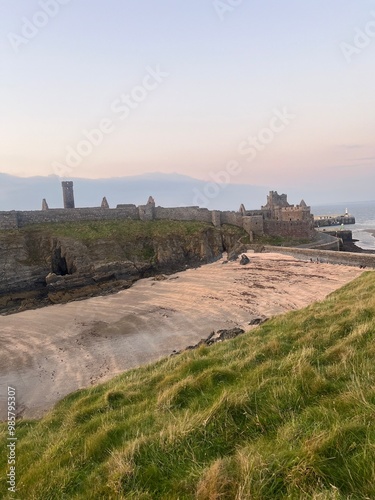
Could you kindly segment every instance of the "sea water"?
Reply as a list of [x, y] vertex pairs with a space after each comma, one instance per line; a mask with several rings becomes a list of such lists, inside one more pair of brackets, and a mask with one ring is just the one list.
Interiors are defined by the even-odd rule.
[[[314, 215], [344, 215], [347, 208], [349, 214], [355, 216], [356, 224], [344, 225], [344, 229], [352, 230], [353, 238], [357, 240], [356, 245], [364, 249], [371, 250], [375, 250], [375, 238], [371, 231], [375, 232], [375, 201], [370, 201], [366, 202], [351, 202], [336, 204], [311, 206], [311, 210]], [[340, 226], [332, 226], [332, 229], [340, 229]]]

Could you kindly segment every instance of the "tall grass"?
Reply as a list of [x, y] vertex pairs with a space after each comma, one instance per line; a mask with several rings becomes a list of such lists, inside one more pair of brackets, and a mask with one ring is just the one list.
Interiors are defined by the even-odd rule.
[[[127, 372], [105, 384], [71, 394], [40, 421], [18, 421], [17, 469], [18, 499], [191, 499], [206, 500], [281, 499], [375, 499], [375, 274], [370, 271], [325, 299], [303, 310], [277, 317], [243, 336], [208, 348], [204, 347]], [[1, 498], [8, 498], [5, 483], [2, 479], [0, 490]], [[1, 456], [1, 469], [6, 469], [4, 452]], [[1, 435], [5, 443], [6, 427], [1, 427]]]

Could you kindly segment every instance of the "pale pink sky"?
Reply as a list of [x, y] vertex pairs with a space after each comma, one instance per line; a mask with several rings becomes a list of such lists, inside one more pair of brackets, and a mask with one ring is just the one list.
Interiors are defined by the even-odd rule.
[[[42, 10], [41, 3], [21, 0], [4, 5], [1, 21], [0, 172], [23, 176], [59, 174], [63, 177], [112, 177], [154, 172], [175, 172], [203, 179], [226, 168], [229, 161], [239, 161], [242, 173], [232, 176], [231, 182], [268, 185], [287, 181], [292, 185], [307, 182], [319, 175], [327, 182], [350, 184], [354, 175], [366, 185], [374, 169], [375, 89], [375, 3], [371, 0], [337, 0], [308, 3], [270, 0], [267, 4], [259, 0], [240, 4], [223, 10], [218, 9], [216, 0], [180, 2], [170, 0], [127, 2], [121, 0], [68, 2], [58, 6], [54, 17]], [[246, 155], [239, 153], [240, 144], [255, 139], [258, 146]], [[103, 124], [105, 119], [106, 133], [90, 135], [91, 146], [85, 135]], [[284, 123], [274, 116], [285, 111], [294, 118]]]

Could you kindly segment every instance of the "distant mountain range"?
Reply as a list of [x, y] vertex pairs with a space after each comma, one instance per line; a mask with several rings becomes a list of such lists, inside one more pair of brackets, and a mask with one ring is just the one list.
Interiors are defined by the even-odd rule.
[[[287, 194], [289, 203], [298, 204], [302, 198], [311, 206], [334, 204], [340, 202], [345, 207], [346, 202], [373, 199], [372, 185], [369, 181], [369, 192], [361, 192], [361, 196], [354, 197], [350, 190], [342, 187], [332, 191], [332, 186], [323, 182], [318, 188], [314, 185], [299, 186], [286, 184], [284, 185], [256, 186], [248, 184], [231, 184], [227, 185], [199, 180], [188, 176], [177, 174], [151, 173], [142, 175], [114, 178], [93, 179], [73, 178], [64, 180], [73, 180], [76, 207], [99, 207], [105, 195], [110, 207], [114, 208], [118, 204], [132, 203], [137, 205], [146, 203], [149, 196], [153, 196], [157, 205], [166, 207], [199, 205], [210, 209], [227, 210], [238, 210], [242, 202], [247, 209], [256, 209], [265, 204], [268, 191], [273, 190]], [[40, 210], [45, 197], [51, 209], [63, 207], [61, 183], [62, 179], [56, 176], [23, 178], [0, 173], [0, 211], [19, 210]]]
[[[249, 209], [255, 209], [266, 203], [266, 197], [270, 188], [266, 187], [241, 184], [222, 185], [203, 181], [179, 174], [170, 174], [152, 173], [137, 176], [101, 179], [89, 179], [73, 178], [76, 207], [89, 207], [100, 206], [103, 196], [106, 196], [110, 207], [114, 208], [118, 204], [133, 203], [137, 205], [146, 203], [150, 195], [154, 197], [157, 206], [188, 206], [197, 205], [211, 209], [232, 210], [238, 210], [242, 202]], [[17, 210], [40, 210], [43, 198], [47, 200], [50, 208], [58, 208], [63, 207], [61, 183], [61, 179], [56, 176], [22, 178], [0, 173], [0, 211]]]

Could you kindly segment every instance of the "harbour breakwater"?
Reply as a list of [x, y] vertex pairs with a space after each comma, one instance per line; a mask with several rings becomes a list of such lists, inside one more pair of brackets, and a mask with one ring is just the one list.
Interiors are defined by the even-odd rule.
[[314, 224], [315, 228], [332, 226], [347, 225], [351, 225], [356, 223], [355, 217], [352, 215], [347, 213], [343, 215], [324, 215], [314, 216]]

